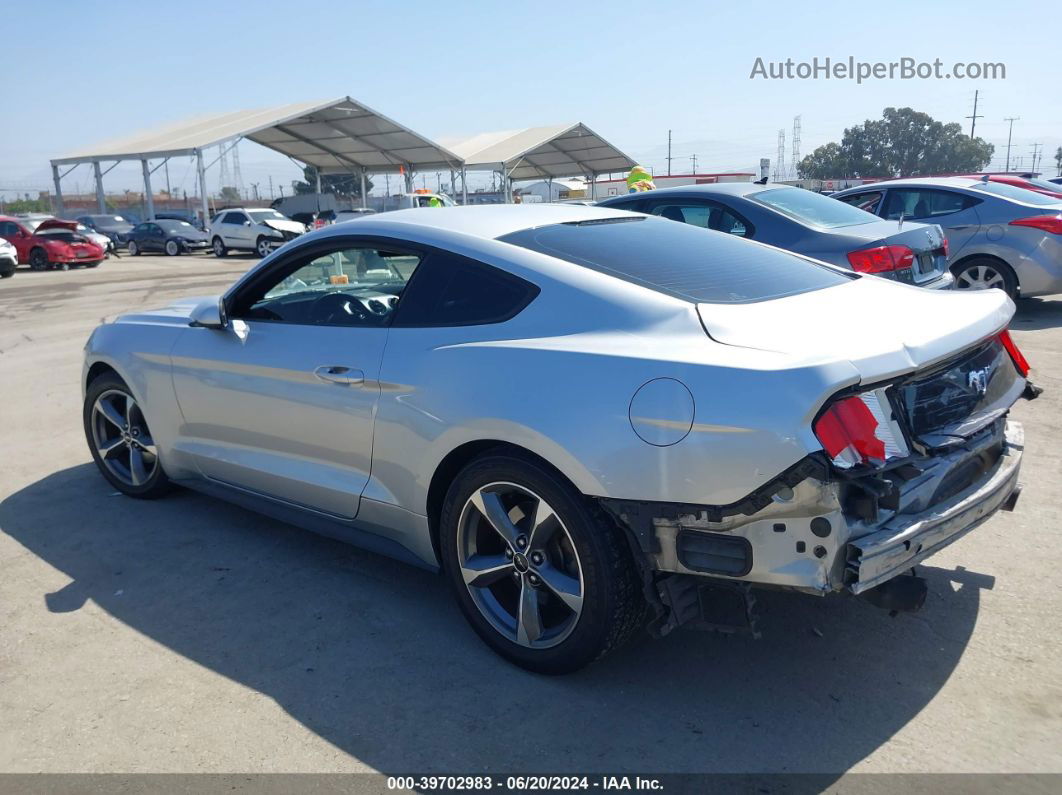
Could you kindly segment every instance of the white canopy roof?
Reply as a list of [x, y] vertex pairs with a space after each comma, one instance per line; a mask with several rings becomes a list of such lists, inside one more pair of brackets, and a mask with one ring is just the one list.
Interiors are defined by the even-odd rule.
[[191, 155], [206, 148], [242, 138], [253, 141], [306, 164], [318, 167], [322, 173], [347, 173], [365, 168], [371, 172], [397, 171], [400, 166], [413, 170], [460, 168], [462, 160], [458, 155], [347, 96], [331, 101], [314, 101], [202, 116], [80, 150], [52, 160], [52, 164], [152, 158]]
[[465, 139], [441, 138], [446, 147], [464, 160], [466, 167], [472, 169], [503, 168], [513, 180], [578, 176], [630, 170], [636, 162], [581, 123], [569, 123], [555, 125], [481, 134]]

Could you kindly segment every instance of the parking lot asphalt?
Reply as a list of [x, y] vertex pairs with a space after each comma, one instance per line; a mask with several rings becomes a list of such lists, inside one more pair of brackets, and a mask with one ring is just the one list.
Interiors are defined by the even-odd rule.
[[1013, 412], [1026, 426], [1025, 488], [1015, 513], [999, 515], [922, 566], [931, 591], [925, 612], [893, 617], [856, 599], [760, 593], [762, 640], [678, 631], [662, 641], [645, 641], [571, 677], [542, 679], [507, 665], [478, 641], [455, 607], [441, 578], [186, 491], [152, 503], [116, 496], [92, 465], [81, 428], [81, 346], [100, 319], [127, 310], [160, 305], [177, 296], [218, 294], [255, 258], [123, 257], [91, 270], [33, 273], [23, 268], [0, 287], [0, 771], [11, 772], [479, 772], [1062, 772], [1062, 588], [1062, 297], [1022, 301], [1013, 329], [1046, 394]]

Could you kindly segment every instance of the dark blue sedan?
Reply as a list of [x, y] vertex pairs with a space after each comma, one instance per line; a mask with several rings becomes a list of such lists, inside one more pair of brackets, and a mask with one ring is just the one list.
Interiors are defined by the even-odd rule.
[[158, 219], [141, 223], [134, 227], [128, 235], [128, 250], [131, 255], [137, 255], [143, 252], [159, 251], [175, 257], [180, 254], [206, 250], [208, 245], [207, 235], [186, 221], [163, 219]]
[[598, 202], [599, 206], [640, 212], [754, 240], [863, 273], [870, 273], [910, 284], [932, 288], [951, 288], [955, 280], [946, 268], [947, 242], [939, 225], [884, 220], [858, 208], [805, 189], [780, 184], [718, 183], [668, 188], [613, 197]]

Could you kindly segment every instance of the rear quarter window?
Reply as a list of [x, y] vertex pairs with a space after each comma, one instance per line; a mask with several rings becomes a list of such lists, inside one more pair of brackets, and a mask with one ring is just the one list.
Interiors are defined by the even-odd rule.
[[725, 233], [713, 232], [686, 224], [646, 217], [559, 224], [524, 230], [503, 236], [499, 240], [595, 270], [690, 302], [721, 303], [744, 303], [773, 299], [843, 284], [855, 276], [777, 249], [759, 245]]

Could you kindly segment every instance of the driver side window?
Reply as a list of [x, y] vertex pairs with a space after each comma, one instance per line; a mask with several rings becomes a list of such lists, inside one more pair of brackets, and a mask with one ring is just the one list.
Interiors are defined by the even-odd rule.
[[408, 282], [420, 261], [419, 255], [367, 246], [345, 246], [331, 251], [318, 251], [295, 258], [241, 295], [232, 310], [232, 316], [248, 320], [307, 325], [349, 326], [388, 326]]

